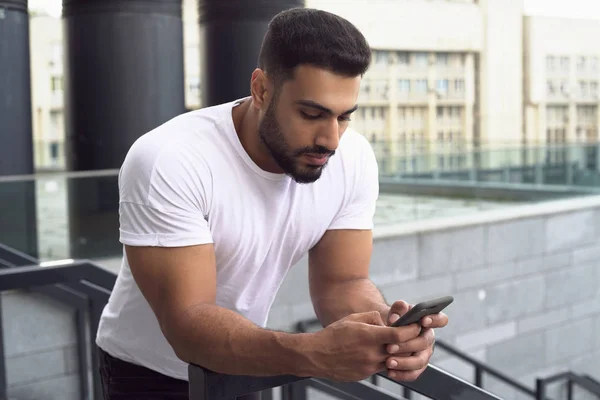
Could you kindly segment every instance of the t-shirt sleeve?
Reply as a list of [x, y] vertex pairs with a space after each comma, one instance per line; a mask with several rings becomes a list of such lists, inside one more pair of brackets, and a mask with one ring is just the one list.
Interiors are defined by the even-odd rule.
[[133, 246], [182, 247], [213, 242], [212, 235], [206, 218], [208, 211], [212, 185], [212, 177], [209, 169], [204, 162], [195, 155], [189, 153], [184, 146], [171, 145], [165, 149], [157, 149], [151, 145], [136, 143], [128, 154], [119, 174], [119, 185], [120, 201], [119, 205], [120, 243]]
[[373, 151], [369, 143], [365, 139], [361, 146], [361, 150], [357, 158], [352, 161], [356, 164], [346, 168], [354, 172], [347, 182], [346, 190], [348, 191], [347, 198], [342, 207], [328, 228], [330, 230], [350, 229], [365, 230], [373, 229], [373, 221], [375, 213], [377, 199], [379, 194], [379, 182], [377, 161]]

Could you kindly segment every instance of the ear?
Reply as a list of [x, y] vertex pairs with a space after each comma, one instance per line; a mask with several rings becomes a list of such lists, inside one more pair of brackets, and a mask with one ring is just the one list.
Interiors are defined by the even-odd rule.
[[258, 68], [253, 71], [251, 81], [251, 90], [252, 104], [258, 109], [264, 111], [268, 105], [272, 98], [272, 85], [270, 81], [262, 69]]

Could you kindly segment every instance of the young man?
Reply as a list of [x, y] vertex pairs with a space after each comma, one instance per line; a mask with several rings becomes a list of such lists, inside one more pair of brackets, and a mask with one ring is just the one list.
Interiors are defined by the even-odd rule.
[[[415, 380], [425, 368], [433, 352], [433, 328], [447, 325], [444, 313], [423, 320], [424, 325], [395, 328], [386, 325], [409, 309], [401, 300], [389, 307], [367, 276], [372, 247], [372, 221], [379, 187], [376, 160], [367, 140], [347, 127], [358, 97], [360, 82], [370, 63], [370, 49], [363, 35], [348, 21], [329, 13], [308, 9], [294, 9], [279, 14], [271, 21], [259, 57], [259, 67], [251, 74], [250, 97], [188, 113], [171, 120], [140, 138], [131, 148], [120, 172], [120, 239], [124, 245], [123, 264], [109, 302], [102, 316], [97, 339], [101, 354], [101, 373], [107, 398], [187, 399], [187, 367], [190, 362], [221, 373], [266, 376], [284, 374], [356, 382], [384, 369], [398, 380]], [[288, 270], [308, 252], [310, 293], [317, 316], [325, 328], [317, 333], [293, 334], [264, 329], [273, 299]]]

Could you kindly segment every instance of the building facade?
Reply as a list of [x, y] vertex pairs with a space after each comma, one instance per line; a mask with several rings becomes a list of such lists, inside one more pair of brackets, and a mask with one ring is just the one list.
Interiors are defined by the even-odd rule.
[[[598, 78], [598, 58], [593, 40], [586, 40], [599, 30], [594, 23], [582, 23], [578, 21], [523, 17], [523, 0], [346, 0], [306, 0], [306, 6], [330, 11], [349, 19], [364, 33], [373, 51], [373, 64], [364, 78], [359, 99], [359, 109], [353, 117], [352, 125], [372, 142], [381, 162], [382, 170], [416, 172], [432, 168], [452, 169], [464, 167], [468, 161], [465, 154], [475, 146], [517, 145], [525, 141], [568, 141], [578, 137], [597, 138], [599, 114], [597, 110]], [[31, 17], [32, 101], [36, 168], [64, 168], [63, 77], [62, 54], [62, 20], [48, 16], [35, 15]], [[186, 105], [189, 110], [201, 107], [200, 55], [202, 42], [196, 0], [183, 0]], [[575, 97], [564, 98], [566, 87], [580, 91]], [[563, 122], [567, 116], [570, 122], [568, 126]]]
[[525, 93], [524, 113], [525, 123], [525, 140], [529, 143], [547, 145], [559, 145], [567, 143], [592, 143], [598, 141], [598, 131], [600, 124], [600, 116], [598, 109], [600, 98], [599, 84], [600, 80], [600, 43], [593, 39], [600, 36], [600, 24], [595, 20], [589, 20], [545, 17], [525, 17], [524, 43], [525, 57], [524, 67], [525, 75], [524, 85]]

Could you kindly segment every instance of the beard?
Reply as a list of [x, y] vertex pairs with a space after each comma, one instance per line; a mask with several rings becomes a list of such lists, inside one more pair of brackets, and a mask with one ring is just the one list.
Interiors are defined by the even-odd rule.
[[324, 154], [332, 156], [335, 152], [328, 149], [322, 146], [307, 147], [295, 150], [291, 148], [285, 139], [275, 115], [274, 105], [276, 102], [274, 98], [267, 110], [260, 124], [258, 131], [260, 138], [272, 157], [285, 174], [292, 178], [295, 182], [303, 184], [312, 183], [319, 179], [327, 163], [321, 166], [313, 165], [301, 165], [300, 157], [306, 154]]

